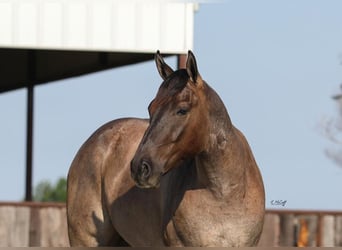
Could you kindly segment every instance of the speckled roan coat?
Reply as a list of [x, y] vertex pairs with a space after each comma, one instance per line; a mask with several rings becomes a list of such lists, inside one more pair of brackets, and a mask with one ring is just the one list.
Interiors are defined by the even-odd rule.
[[189, 51], [186, 69], [174, 71], [166, 64], [158, 51], [155, 58], [158, 70], [164, 81], [160, 87], [156, 97], [149, 106], [150, 120], [131, 118], [115, 120], [106, 124], [97, 130], [82, 146], [73, 161], [68, 176], [67, 218], [70, 242], [72, 246], [118, 246], [122, 245], [141, 246], [255, 246], [259, 240], [263, 225], [265, 197], [262, 178], [250, 148], [243, 134], [233, 126], [223, 103], [219, 97], [199, 75], [194, 55]]

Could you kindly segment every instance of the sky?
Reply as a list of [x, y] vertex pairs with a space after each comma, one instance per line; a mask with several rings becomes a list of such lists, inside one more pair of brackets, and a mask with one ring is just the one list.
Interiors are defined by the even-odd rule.
[[[194, 23], [194, 52], [201, 75], [219, 94], [226, 106], [233, 122], [247, 137], [263, 177], [266, 193], [266, 208], [274, 209], [342, 210], [341, 185], [342, 169], [326, 156], [325, 150], [333, 146], [322, 133], [322, 121], [337, 118], [337, 103], [330, 97], [341, 92], [339, 86], [342, 81], [342, 0], [260, 0], [256, 1], [238, 0], [212, 2], [207, 1], [200, 4]], [[34, 168], [33, 177], [34, 185], [43, 180], [54, 182], [61, 177], [66, 177], [70, 164], [81, 145], [98, 127], [111, 120], [123, 117], [148, 117], [147, 106], [156, 93], [161, 82], [155, 63], [151, 61], [46, 84], [35, 88], [34, 138]], [[20, 201], [24, 198], [25, 175], [26, 89], [0, 94], [0, 169], [0, 201]], [[175, 67], [176, 57], [166, 58], [167, 63]], [[286, 201], [283, 205], [274, 205], [277, 200]]]

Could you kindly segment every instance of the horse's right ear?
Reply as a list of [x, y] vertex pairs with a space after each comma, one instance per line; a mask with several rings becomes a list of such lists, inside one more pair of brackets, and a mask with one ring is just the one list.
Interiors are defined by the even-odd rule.
[[159, 49], [155, 55], [155, 60], [158, 71], [163, 80], [164, 80], [170, 75], [174, 72], [172, 68], [166, 64], [161, 55]]

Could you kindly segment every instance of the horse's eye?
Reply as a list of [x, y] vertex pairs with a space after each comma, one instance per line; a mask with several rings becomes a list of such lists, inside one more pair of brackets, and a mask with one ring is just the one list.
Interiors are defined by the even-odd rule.
[[177, 115], [186, 115], [188, 111], [189, 110], [183, 109], [182, 108], [177, 111]]

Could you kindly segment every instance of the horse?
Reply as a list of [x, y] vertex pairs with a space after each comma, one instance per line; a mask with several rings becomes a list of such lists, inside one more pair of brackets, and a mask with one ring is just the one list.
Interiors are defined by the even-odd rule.
[[148, 107], [149, 119], [125, 118], [114, 120], [102, 126], [81, 146], [74, 159], [69, 170], [67, 184], [67, 212], [68, 232], [71, 246], [132, 246], [136, 247], [181, 246], [256, 246], [262, 232], [265, 209], [265, 194], [262, 177], [249, 145], [243, 134], [233, 125], [223, 102], [215, 91], [204, 81], [199, 73], [194, 54], [189, 50], [185, 69], [174, 70], [166, 63], [158, 50], [155, 57], [157, 69], [163, 81], [155, 97]]

